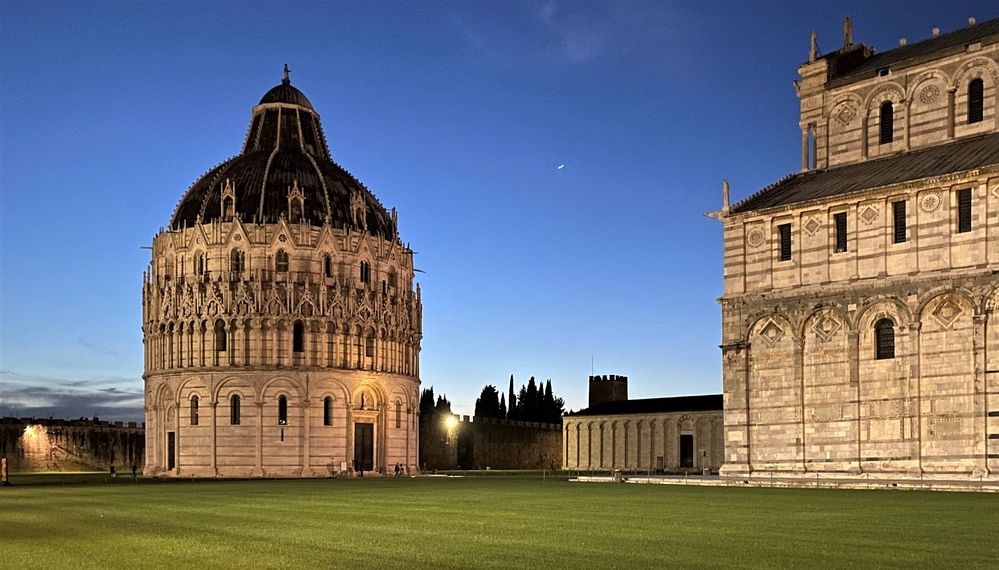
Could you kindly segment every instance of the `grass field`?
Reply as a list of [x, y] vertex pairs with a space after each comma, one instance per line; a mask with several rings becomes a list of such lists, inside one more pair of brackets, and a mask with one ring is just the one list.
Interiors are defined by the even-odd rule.
[[35, 475], [12, 479], [19, 485], [0, 489], [0, 568], [324, 567], [361, 568], [632, 568], [699, 567], [787, 568], [890, 567], [999, 568], [999, 495], [967, 493], [723, 488], [579, 483], [529, 477], [496, 477], [258, 481], [131, 481], [92, 475]]

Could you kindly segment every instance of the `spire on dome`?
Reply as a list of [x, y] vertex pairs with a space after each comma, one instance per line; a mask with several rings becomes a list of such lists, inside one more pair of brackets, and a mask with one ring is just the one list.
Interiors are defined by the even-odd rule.
[[287, 63], [284, 64], [282, 84], [286, 85], [290, 85], [290, 71]]

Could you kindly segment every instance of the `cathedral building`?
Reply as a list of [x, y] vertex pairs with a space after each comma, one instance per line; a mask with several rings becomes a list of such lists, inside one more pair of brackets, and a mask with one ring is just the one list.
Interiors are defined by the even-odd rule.
[[143, 282], [143, 333], [145, 349], [146, 474], [193, 477], [282, 477], [321, 476], [345, 470], [392, 472], [397, 464], [408, 472], [417, 471], [419, 359], [422, 331], [420, 289], [413, 289], [413, 251], [398, 237], [397, 213], [387, 211], [368, 189], [332, 159], [318, 114], [304, 94], [291, 85], [286, 68], [283, 81], [265, 94], [254, 108], [241, 153], [214, 167], [194, 183], [178, 203], [168, 225], [153, 238], [151, 262]]
[[999, 207], [999, 20], [969, 24], [964, 28], [910, 44], [904, 40], [883, 54], [855, 42], [847, 19], [841, 48], [820, 55], [815, 38], [795, 86], [800, 102], [801, 170], [730, 206], [725, 183], [722, 210], [711, 213], [724, 225], [724, 293], [721, 298], [725, 449], [722, 476], [744, 478], [776, 476], [822, 478], [999, 479]]

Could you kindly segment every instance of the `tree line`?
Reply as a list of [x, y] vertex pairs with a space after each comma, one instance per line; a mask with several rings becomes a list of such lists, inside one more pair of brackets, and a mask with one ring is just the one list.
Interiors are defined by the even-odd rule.
[[500, 394], [495, 385], [486, 385], [476, 401], [474, 414], [476, 418], [489, 418], [550, 423], [560, 423], [564, 410], [564, 398], [554, 396], [552, 391], [551, 380], [547, 380], [543, 386], [532, 376], [526, 385], [522, 385], [517, 393], [514, 392], [514, 376], [511, 375], [507, 394]]

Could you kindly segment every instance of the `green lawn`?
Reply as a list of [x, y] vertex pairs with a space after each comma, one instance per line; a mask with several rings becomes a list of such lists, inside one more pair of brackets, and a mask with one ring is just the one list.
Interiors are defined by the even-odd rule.
[[417, 567], [570, 568], [750, 567], [763, 568], [907, 567], [999, 568], [999, 494], [904, 491], [855, 491], [664, 486], [621, 484], [584, 484], [530, 477], [497, 477], [259, 481], [106, 481], [105, 476], [14, 476], [15, 487], [0, 488], [0, 568], [280, 567], [407, 568]]

